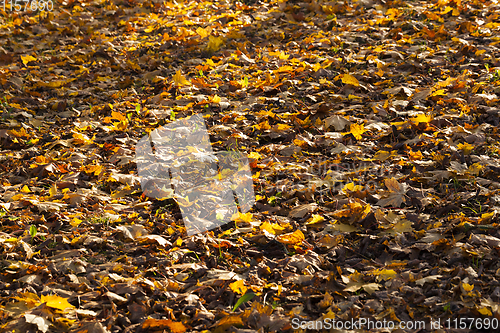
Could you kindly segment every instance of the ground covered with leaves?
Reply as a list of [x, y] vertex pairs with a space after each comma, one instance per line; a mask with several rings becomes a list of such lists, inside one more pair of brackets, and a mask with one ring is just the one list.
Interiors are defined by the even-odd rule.
[[[461, 317], [478, 319], [466, 329], [489, 331], [500, 326], [500, 235], [498, 229], [500, 209], [499, 117], [500, 73], [500, 6], [496, 0], [382, 1], [239, 2], [85, 1], [55, 1], [52, 12], [35, 13], [4, 10], [0, 18], [0, 331], [17, 332], [277, 332], [295, 330], [294, 321], [331, 319], [342, 322], [360, 318], [398, 322], [426, 321], [425, 331], [431, 331], [430, 320], [439, 320], [453, 331]], [[221, 228], [188, 237], [176, 202], [152, 199], [143, 195], [135, 161], [135, 145], [144, 135], [167, 123], [197, 113], [204, 115], [214, 150], [237, 149], [247, 155], [252, 169], [256, 202], [252, 210]]]

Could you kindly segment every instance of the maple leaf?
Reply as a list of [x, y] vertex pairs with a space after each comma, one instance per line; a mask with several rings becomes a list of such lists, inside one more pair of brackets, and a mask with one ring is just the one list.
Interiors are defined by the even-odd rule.
[[395, 178], [385, 179], [385, 184], [389, 191], [388, 195], [384, 199], [380, 199], [376, 204], [383, 207], [388, 206], [400, 207], [402, 203], [406, 201], [405, 196], [408, 186], [407, 184], [400, 184]]
[[173, 77], [173, 81], [175, 85], [180, 86], [191, 85], [191, 83], [182, 75], [181, 70], [178, 70], [174, 76]]
[[232, 291], [241, 295], [244, 295], [248, 289], [244, 284], [244, 281], [242, 280], [237, 280], [229, 285], [229, 286]]
[[467, 143], [459, 143], [456, 147], [463, 151], [465, 155], [469, 155], [472, 152], [475, 147], [475, 146], [466, 142]]
[[354, 123], [350, 125], [350, 132], [344, 133], [343, 133], [344, 135], [351, 134], [358, 140], [361, 140], [362, 138], [362, 134], [366, 132], [364, 128], [364, 124], [360, 124]]
[[211, 35], [210, 37], [209, 35], [209, 41], [207, 47], [207, 51], [210, 52], [215, 52], [219, 50], [221, 50], [220, 49], [224, 43], [224, 39], [221, 37], [216, 37]]
[[42, 295], [41, 298], [41, 303], [46, 303], [47, 306], [53, 308], [60, 310], [64, 310], [70, 308], [74, 308], [74, 306], [69, 303], [66, 298], [61, 297], [56, 295], [48, 295], [46, 296]]

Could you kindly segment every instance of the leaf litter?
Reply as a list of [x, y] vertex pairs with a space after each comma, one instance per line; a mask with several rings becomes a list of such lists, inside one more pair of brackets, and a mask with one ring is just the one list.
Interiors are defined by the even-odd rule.
[[[498, 217], [500, 210], [498, 104], [500, 91], [499, 8], [497, 1], [304, 1], [186, 2], [74, 0], [54, 3], [54, 11], [41, 13], [2, 11], [0, 40], [0, 162], [1, 330], [6, 331], [77, 332], [272, 332], [293, 331], [292, 319], [308, 320], [366, 318], [397, 321], [500, 317]], [[176, 202], [143, 196], [135, 161], [135, 143], [147, 133], [170, 122], [197, 113], [204, 114], [214, 150], [238, 149], [249, 156], [257, 202], [251, 211], [218, 229], [188, 237]]]

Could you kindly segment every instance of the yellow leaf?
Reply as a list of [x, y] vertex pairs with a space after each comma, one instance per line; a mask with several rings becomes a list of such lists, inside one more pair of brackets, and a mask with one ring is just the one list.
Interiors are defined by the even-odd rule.
[[364, 126], [364, 124], [358, 125], [360, 124], [354, 123], [350, 126], [350, 133], [358, 140], [362, 139], [362, 135], [365, 131]]
[[29, 136], [24, 127], [22, 127], [19, 131], [15, 130], [14, 129], [10, 131], [11, 133], [17, 137], [29, 137]]
[[483, 213], [481, 216], [481, 222], [486, 222], [492, 219], [496, 214], [496, 213], [494, 210], [493, 212], [487, 213]]
[[29, 62], [33, 61], [35, 61], [38, 59], [30, 55], [21, 55], [21, 59], [23, 63], [26, 66]]
[[317, 214], [313, 214], [311, 218], [309, 219], [308, 220], [306, 224], [309, 225], [314, 224], [321, 223], [325, 221], [325, 218], [322, 216]]
[[250, 152], [252, 153], [248, 154], [248, 158], [251, 159], [256, 159], [256, 160], [261, 158], [261, 154], [260, 154], [257, 152]]
[[67, 329], [71, 327], [72, 325], [76, 323], [76, 320], [74, 320], [66, 318], [56, 318], [56, 322], [61, 325], [62, 325]]
[[252, 221], [253, 215], [252, 213], [244, 213], [238, 212], [232, 216], [232, 220], [236, 221], [237, 222], [245, 222], [249, 223]]
[[347, 184], [343, 187], [343, 191], [346, 193], [348, 192], [346, 191], [354, 192], [358, 191], [362, 191], [363, 189], [364, 188], [360, 185], [356, 185], [352, 182]]
[[20, 191], [23, 193], [29, 193], [31, 192], [27, 185], [24, 185]]
[[275, 231], [270, 223], [266, 221], [260, 225], [260, 229], [268, 232], [273, 235], [275, 235]]
[[300, 230], [296, 230], [295, 232], [282, 235], [278, 236], [277, 239], [280, 242], [284, 244], [292, 245], [296, 245], [300, 244], [305, 240], [305, 236], [304, 235]]
[[212, 97], [211, 98], [210, 102], [213, 103], [219, 103], [221, 102], [221, 98], [219, 96], [215, 95]]
[[468, 292], [472, 291], [474, 289], [474, 285], [472, 284], [462, 283], [462, 286], [465, 291]]
[[270, 223], [266, 221], [260, 225], [260, 229], [268, 232], [273, 235], [280, 235], [286, 228], [279, 225], [280, 224], [274, 223]]
[[96, 176], [98, 176], [102, 171], [103, 167], [100, 165], [88, 165], [86, 166], [82, 166], [80, 170], [85, 172], [88, 174], [93, 174]]
[[49, 307], [61, 310], [64, 310], [68, 308], [74, 308], [74, 306], [69, 303], [66, 298], [61, 297], [56, 295], [50, 295], [46, 296], [42, 295], [41, 298], [41, 302], [46, 304]]
[[466, 142], [467, 143], [460, 143], [456, 146], [461, 150], [462, 150], [465, 155], [469, 155], [475, 147], [475, 146]]
[[434, 96], [446, 96], [446, 93], [444, 89], [441, 89], [437, 90], [430, 95], [431, 97]]
[[50, 197], [52, 197], [57, 194], [57, 187], [55, 183], [50, 187], [49, 192]]
[[174, 76], [173, 79], [174, 84], [175, 84], [178, 86], [189, 85], [191, 84], [182, 74], [180, 70], [178, 70]]
[[18, 194], [14, 195], [13, 197], [11, 197], [9, 201], [16, 201], [20, 200], [24, 198], [24, 195], [22, 194]]
[[408, 232], [412, 232], [413, 230], [412, 226], [412, 222], [407, 220], [403, 220], [401, 221], [396, 223], [392, 229], [388, 231], [389, 234], [400, 233]]
[[243, 321], [241, 317], [242, 316], [231, 315], [230, 316], [226, 316], [219, 320], [215, 325], [218, 329], [223, 328], [223, 330], [219, 332], [225, 332], [226, 328], [228, 328], [231, 326], [243, 326]]
[[19, 296], [14, 296], [13, 298], [15, 299], [23, 302], [26, 303], [27, 307], [30, 308], [37, 306], [40, 304], [40, 300], [38, 296], [36, 294], [29, 292], [21, 292], [20, 291]]
[[349, 84], [355, 86], [359, 86], [359, 83], [357, 79], [353, 76], [349, 74], [344, 74], [341, 79], [344, 84]]
[[469, 166], [468, 170], [471, 174], [475, 175], [479, 175], [479, 173], [484, 167], [479, 163], [475, 163], [470, 166]]
[[374, 275], [376, 275], [378, 280], [387, 280], [391, 279], [395, 277], [397, 273], [394, 270], [390, 269], [378, 269], [373, 272]]
[[288, 59], [290, 55], [287, 55], [284, 51], [280, 50], [279, 52], [269, 52], [269, 55], [273, 56], [277, 56], [280, 60], [286, 60]]
[[[115, 119], [121, 121], [126, 121], [127, 119], [124, 115], [119, 112], [115, 111], [112, 111], [111, 115], [111, 119]], [[111, 104], [110, 105], [111, 107]]]
[[[128, 125], [128, 121], [126, 117], [122, 114], [121, 113], [116, 111], [112, 111], [111, 117], [107, 117], [105, 118], [105, 122], [113, 123], [112, 124], [112, 126], [106, 127], [112, 130], [117, 130], [122, 131], [126, 129]], [[89, 144], [92, 143], [92, 140], [85, 136], [84, 138], [83, 136], [83, 141], [85, 141]], [[76, 139], [78, 144], [79, 139], [78, 136]], [[118, 120], [118, 122], [113, 122], [113, 120]], [[111, 103], [109, 106], [111, 107]]]
[[222, 46], [224, 42], [224, 38], [220, 37], [209, 36], [209, 41], [207, 47], [207, 51], [210, 52], [215, 52], [219, 50]]
[[485, 316], [492, 316], [492, 312], [486, 307], [482, 307], [484, 308], [479, 308], [477, 309], [479, 313]]
[[196, 30], [196, 34], [197, 32], [199, 36], [200, 35], [203, 38], [207, 37], [209, 34], [207, 30], [203, 28], [199, 27]]
[[72, 143], [79, 145], [83, 145], [92, 144], [93, 142], [87, 135], [80, 133], [74, 133], [73, 135], [73, 139]]
[[266, 120], [256, 125], [253, 126], [259, 130], [267, 130], [271, 129], [271, 125], [270, 127], [268, 120]]
[[[278, 131], [284, 131], [290, 129], [292, 126], [285, 124], [279, 124], [273, 127], [273, 128], [277, 130]], [[321, 119], [320, 122], [321, 124]]]
[[83, 221], [75, 217], [74, 216], [73, 220], [70, 221], [70, 225], [74, 227], [77, 227], [80, 223], [84, 222]]
[[244, 284], [244, 281], [242, 280], [237, 280], [229, 285], [230, 289], [235, 293], [237, 293], [241, 295], [244, 295], [248, 289]]
[[432, 116], [430, 115], [420, 114], [415, 117], [409, 119], [414, 123], [418, 125], [420, 123], [428, 123], [432, 120]]

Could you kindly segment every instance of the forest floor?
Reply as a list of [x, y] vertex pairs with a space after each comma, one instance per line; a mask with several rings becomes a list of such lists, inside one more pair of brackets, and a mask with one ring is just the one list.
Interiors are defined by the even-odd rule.
[[[500, 6], [497, 0], [373, 1], [164, 2], [157, 0], [46, 1], [52, 11], [30, 12], [7, 6], [0, 16], [0, 332], [303, 332], [329, 323], [338, 328], [369, 322], [382, 332], [404, 325], [412, 332], [448, 331], [491, 331], [500, 326], [500, 231], [500, 129]], [[235, 220], [211, 231], [188, 236], [176, 201], [150, 198], [142, 190], [134, 152], [137, 142], [154, 129], [195, 114], [203, 114], [214, 151], [237, 150], [249, 157], [256, 201], [250, 212], [234, 215]], [[353, 327], [359, 331], [371, 330], [367, 324]]]

